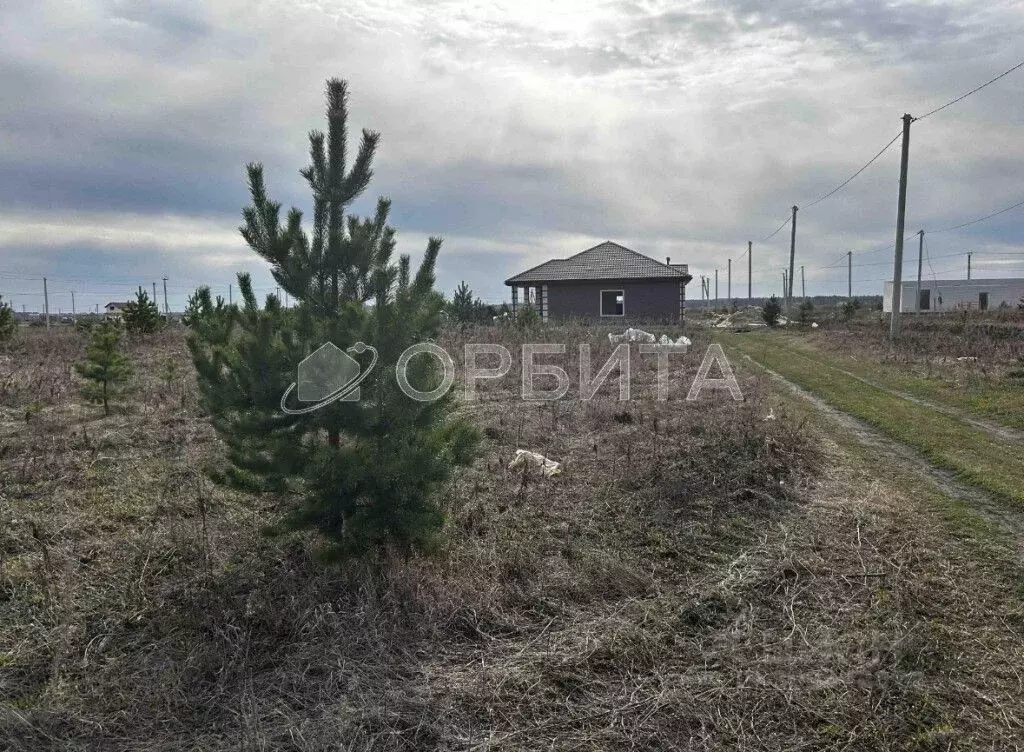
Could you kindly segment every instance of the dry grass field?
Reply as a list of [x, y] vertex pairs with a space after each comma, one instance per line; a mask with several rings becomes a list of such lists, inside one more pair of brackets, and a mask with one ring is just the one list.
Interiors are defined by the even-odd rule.
[[827, 323], [815, 332], [807, 332], [804, 338], [807, 345], [830, 355], [846, 368], [890, 388], [904, 391], [920, 398], [963, 410], [1018, 429], [1024, 428], [1024, 309], [997, 310], [987, 312], [965, 312], [935, 316], [903, 316], [901, 337], [894, 343], [888, 340], [888, 318], [880, 314], [863, 315], [849, 322]]
[[[242, 495], [211, 484], [202, 469], [219, 451], [218, 440], [196, 406], [194, 377], [181, 330], [169, 330], [127, 345], [137, 373], [132, 391], [108, 417], [79, 398], [72, 363], [83, 356], [85, 340], [72, 332], [27, 332], [0, 354], [0, 748], [16, 750], [434, 750], [878, 750], [1019, 749], [1024, 738], [1024, 616], [1018, 543], [968, 508], [845, 435], [751, 368], [739, 373], [745, 401], [708, 391], [697, 403], [683, 400], [708, 341], [697, 331], [690, 353], [677, 359], [668, 401], [654, 400], [654, 361], [633, 351], [633, 400], [621, 403], [611, 380], [589, 403], [578, 400], [577, 383], [560, 402], [521, 402], [517, 358], [507, 378], [480, 383], [480, 399], [461, 406], [484, 434], [483, 455], [446, 490], [446, 543], [431, 555], [325, 566], [313, 535], [265, 536], [262, 530], [294, 502], [287, 497]], [[466, 341], [499, 341], [514, 351], [524, 341], [593, 342], [596, 368], [611, 353], [604, 330], [579, 326], [524, 332], [490, 327], [446, 333], [442, 343], [454, 356]], [[565, 463], [563, 474], [551, 478], [507, 464], [521, 447]], [[578, 374], [574, 357], [560, 363]]]

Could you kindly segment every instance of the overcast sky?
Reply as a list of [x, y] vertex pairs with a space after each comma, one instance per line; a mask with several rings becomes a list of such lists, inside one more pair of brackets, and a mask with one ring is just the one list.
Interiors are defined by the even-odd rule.
[[[272, 197], [309, 213], [310, 201], [298, 171], [308, 163], [308, 130], [324, 127], [324, 81], [333, 75], [349, 80], [352, 128], [382, 132], [373, 183], [353, 210], [369, 213], [379, 195], [391, 196], [400, 251], [419, 257], [429, 234], [444, 236], [438, 285], [447, 295], [462, 278], [486, 301], [507, 299], [506, 277], [550, 258], [567, 256], [609, 238], [656, 258], [688, 263], [696, 276], [720, 270], [720, 295], [725, 298], [727, 258], [737, 260], [754, 239], [754, 295], [779, 290], [790, 228], [759, 244], [786, 218], [793, 204], [807, 204], [855, 172], [900, 130], [902, 113], [921, 115], [1024, 60], [1024, 3], [1010, 1], [886, 2], [879, 0], [725, 0], [714, 2], [511, 0], [504, 2], [217, 2], [32, 2], [3, 2], [0, 18], [0, 292], [19, 309], [41, 309], [41, 276], [50, 278], [51, 310], [69, 310], [74, 289], [79, 310], [121, 298], [166, 276], [172, 309], [200, 282], [225, 295], [236, 271], [251, 270], [265, 291], [274, 283], [237, 231], [246, 197], [244, 164], [262, 160]], [[907, 232], [956, 225], [1024, 200], [1024, 68], [912, 127]], [[845, 250], [854, 250], [854, 291], [878, 294], [891, 269], [891, 250], [868, 254], [894, 238], [899, 160], [898, 142], [843, 191], [797, 215], [797, 266], [805, 265], [808, 293], [846, 293]], [[925, 276], [964, 276], [964, 251], [973, 250], [975, 276], [1024, 276], [1023, 207], [958, 232], [926, 234]], [[733, 298], [746, 294], [746, 259], [733, 273]], [[907, 271], [916, 270], [916, 238], [909, 242]]]

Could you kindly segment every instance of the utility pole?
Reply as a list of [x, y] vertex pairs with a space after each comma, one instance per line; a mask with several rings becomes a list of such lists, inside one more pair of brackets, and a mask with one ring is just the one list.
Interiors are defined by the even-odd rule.
[[970, 281], [971, 279], [971, 261], [972, 253], [968, 251], [967, 256], [967, 280]]
[[48, 300], [47, 280], [45, 276], [43, 279], [44, 293], [44, 302], [45, 324], [48, 331], [50, 327], [50, 321]]
[[75, 294], [75, 293], [72, 289], [71, 293], [72, 309], [72, 315], [73, 321], [76, 317]]
[[727, 297], [731, 305], [732, 296], [731, 295], [731, 258], [728, 259], [727, 276]]
[[232, 305], [232, 289], [233, 285], [229, 283], [229, 305]]
[[748, 241], [748, 305], [752, 304], [752, 241]]
[[915, 311], [919, 313], [921, 309], [920, 307], [921, 295], [922, 262], [923, 250], [923, 239], [924, 233], [923, 229], [918, 231], [919, 239], [919, 249], [918, 260], [917, 279], [916, 292]]
[[717, 302], [719, 298], [718, 274], [718, 270], [716, 267], [715, 272], [715, 288], [714, 286], [715, 294], [715, 301]]
[[166, 284], [167, 280], [166, 276], [162, 278], [163, 284], [163, 289], [165, 309], [165, 316], [169, 317], [169, 309], [167, 293], [167, 286]]
[[848, 298], [852, 298], [852, 251], [847, 251], [848, 259]]
[[800, 268], [801, 274], [801, 286], [802, 298], [806, 300], [805, 276], [804, 271], [805, 267], [802, 264]]
[[154, 305], [158, 305], [157, 302], [157, 297], [155, 281], [152, 284], [152, 288], [153, 294], [152, 301]]
[[791, 242], [790, 257], [788, 277], [788, 285], [786, 295], [787, 315], [789, 312], [789, 307], [791, 303], [793, 289], [794, 276], [796, 221], [798, 208], [795, 204], [792, 208], [791, 233]]
[[787, 281], [787, 272], [784, 268], [782, 271], [782, 296], [783, 300], [788, 300], [787, 295], [788, 286]]
[[899, 333], [899, 319], [901, 304], [902, 281], [903, 245], [904, 233], [909, 152], [910, 126], [914, 118], [909, 114], [905, 113], [902, 118], [903, 124], [900, 175], [898, 202], [895, 252], [892, 297], [892, 310], [890, 320], [890, 339], [895, 339]]

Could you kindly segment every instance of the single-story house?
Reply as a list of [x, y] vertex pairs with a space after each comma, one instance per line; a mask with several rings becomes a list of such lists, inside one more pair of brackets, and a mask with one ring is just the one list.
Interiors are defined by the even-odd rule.
[[[959, 310], [985, 310], [997, 308], [1004, 304], [1015, 308], [1024, 298], [1024, 278], [998, 279], [921, 280], [919, 292], [917, 280], [901, 282], [900, 312], [914, 313], [945, 312]], [[893, 282], [887, 281], [884, 286], [883, 297], [883, 312], [892, 312]]]
[[520, 306], [520, 291], [523, 304], [536, 307], [542, 319], [559, 318], [582, 318], [615, 323], [649, 320], [678, 322], [682, 320], [685, 306], [685, 286], [692, 279], [686, 264], [672, 264], [670, 257], [663, 263], [611, 241], [606, 241], [567, 258], [551, 260], [513, 276], [504, 282], [511, 288], [513, 314]]

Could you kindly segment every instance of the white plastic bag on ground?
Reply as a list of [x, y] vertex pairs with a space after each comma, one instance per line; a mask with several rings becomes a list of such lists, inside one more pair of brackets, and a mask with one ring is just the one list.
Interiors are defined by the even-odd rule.
[[528, 464], [535, 466], [540, 468], [543, 475], [550, 478], [555, 475], [561, 474], [562, 470], [561, 463], [549, 459], [538, 453], [526, 450], [518, 449], [515, 457], [509, 465], [509, 469], [513, 469]]
[[692, 343], [686, 336], [680, 336], [677, 340], [673, 341], [671, 337], [663, 334], [657, 343], [659, 347], [671, 348], [685, 351]]
[[654, 335], [639, 329], [627, 328], [623, 334], [619, 335], [608, 333], [609, 341], [613, 346], [624, 342], [631, 343], [635, 342], [646, 343], [655, 343], [656, 339]]

